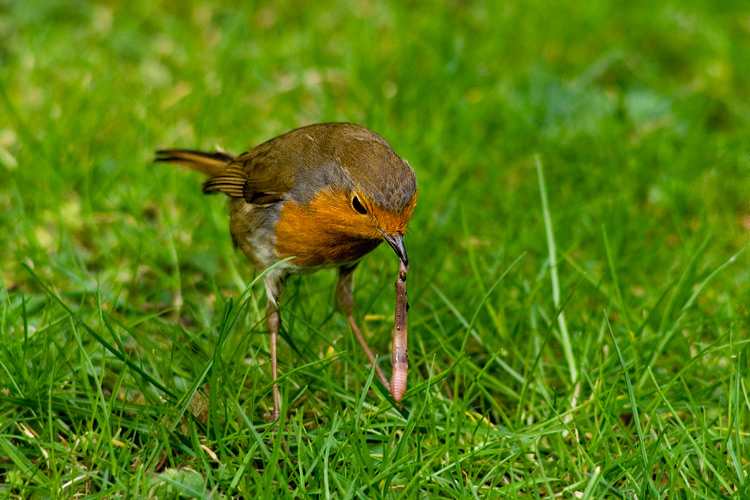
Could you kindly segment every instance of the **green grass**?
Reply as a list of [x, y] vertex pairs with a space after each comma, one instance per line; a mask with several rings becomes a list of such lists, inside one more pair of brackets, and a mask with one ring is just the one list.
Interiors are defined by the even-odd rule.
[[[750, 8], [744, 3], [703, 1], [619, 2], [340, 2], [327, 6], [289, 1], [227, 8], [196, 2], [5, 2], [0, 9], [0, 498], [748, 498], [750, 494], [750, 348], [750, 254]], [[409, 230], [410, 386], [400, 409], [381, 389], [333, 302], [334, 272], [292, 279], [282, 308], [281, 385], [286, 423], [281, 430], [263, 420], [272, 402], [263, 292], [244, 257], [231, 248], [224, 198], [201, 196], [199, 174], [149, 162], [154, 149], [166, 147], [245, 149], [294, 127], [318, 121], [351, 121], [368, 126], [387, 138], [416, 170], [421, 197]], [[397, 263], [389, 248], [378, 248], [355, 274], [357, 315], [387, 369]]]

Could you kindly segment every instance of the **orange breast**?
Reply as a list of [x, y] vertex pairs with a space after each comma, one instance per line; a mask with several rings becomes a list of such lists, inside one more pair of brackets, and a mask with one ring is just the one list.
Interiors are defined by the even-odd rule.
[[282, 208], [280, 220], [276, 223], [276, 252], [283, 257], [295, 256], [294, 263], [303, 266], [319, 266], [340, 264], [358, 259], [374, 249], [382, 241], [378, 234], [363, 218], [350, 207], [348, 195], [327, 190], [320, 193], [307, 204], [303, 204], [291, 201], [286, 202]]

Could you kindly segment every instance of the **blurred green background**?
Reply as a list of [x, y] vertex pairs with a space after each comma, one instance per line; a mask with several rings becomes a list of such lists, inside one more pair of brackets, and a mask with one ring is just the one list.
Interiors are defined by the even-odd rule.
[[[393, 498], [397, 497], [660, 497], [743, 498], [747, 491], [749, 423], [747, 341], [750, 294], [747, 247], [750, 221], [750, 7], [747, 2], [677, 1], [651, 2], [382, 2], [75, 2], [5, 0], [0, 2], [0, 293], [0, 484], [0, 498], [150, 496]], [[262, 418], [270, 403], [262, 289], [253, 287], [247, 309], [236, 308], [254, 273], [229, 241], [224, 198], [201, 196], [199, 174], [150, 163], [154, 149], [176, 147], [240, 152], [293, 128], [320, 121], [351, 121], [382, 134], [416, 170], [421, 197], [406, 240], [410, 258], [410, 392], [400, 412], [380, 393], [366, 390], [369, 372], [333, 302], [333, 272], [292, 280], [282, 312], [286, 327], [281, 360], [289, 416], [283, 441]], [[375, 350], [386, 355], [392, 324], [395, 259], [385, 247], [366, 259], [355, 277], [358, 310]], [[171, 399], [104, 347], [106, 343], [176, 393]], [[180, 418], [197, 395], [206, 394], [208, 420]], [[551, 225], [546, 227], [535, 161], [543, 165]], [[94, 339], [52, 296], [57, 296], [102, 338]], [[555, 235], [557, 269], [550, 266], [548, 228]], [[560, 300], [553, 298], [552, 275], [559, 276]]]

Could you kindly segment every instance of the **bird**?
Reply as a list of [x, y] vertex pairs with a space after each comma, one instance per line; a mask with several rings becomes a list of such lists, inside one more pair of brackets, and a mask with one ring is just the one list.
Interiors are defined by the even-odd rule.
[[[415, 172], [408, 162], [398, 156], [384, 138], [365, 127], [350, 123], [318, 123], [298, 128], [273, 138], [237, 156], [221, 151], [207, 152], [185, 149], [156, 150], [155, 162], [181, 165], [208, 175], [202, 190], [204, 194], [223, 193], [229, 197], [229, 229], [234, 247], [240, 249], [259, 272], [267, 271], [263, 278], [267, 296], [266, 323], [270, 336], [270, 350], [273, 385], [273, 420], [279, 419], [280, 397], [278, 386], [277, 338], [281, 327], [279, 306], [287, 279], [292, 275], [311, 273], [324, 268], [338, 268], [337, 302], [357, 340], [384, 386], [389, 387], [395, 400], [400, 401], [406, 386], [406, 322], [405, 277], [410, 265], [403, 238], [417, 203], [418, 193]], [[354, 317], [353, 272], [362, 258], [385, 241], [398, 256], [400, 272], [397, 287], [396, 327], [394, 331], [394, 351], [392, 356], [394, 385], [390, 386]], [[401, 324], [403, 329], [401, 341], [396, 338]]]

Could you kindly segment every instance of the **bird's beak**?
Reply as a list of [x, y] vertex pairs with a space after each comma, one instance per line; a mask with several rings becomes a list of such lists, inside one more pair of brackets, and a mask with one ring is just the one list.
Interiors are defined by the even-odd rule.
[[391, 246], [403, 264], [408, 268], [409, 264], [408, 258], [404, 244], [403, 235], [399, 234], [395, 235], [388, 234], [381, 231], [381, 233], [386, 242]]

